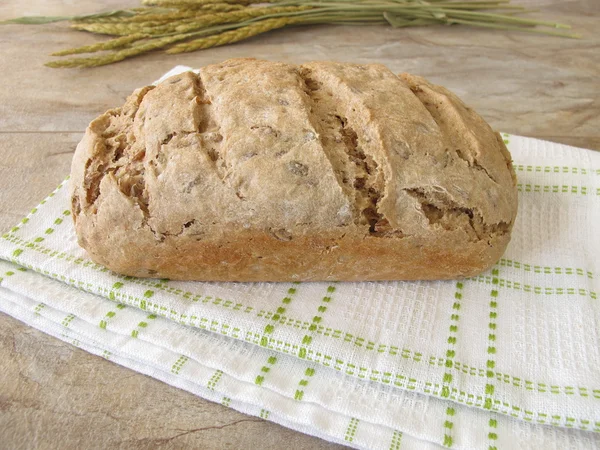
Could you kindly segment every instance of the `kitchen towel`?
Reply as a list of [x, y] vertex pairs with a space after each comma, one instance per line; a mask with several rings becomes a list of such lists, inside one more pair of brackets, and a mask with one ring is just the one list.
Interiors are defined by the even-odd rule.
[[298, 430], [358, 448], [513, 448], [600, 448], [600, 306], [598, 302], [600, 250], [600, 153], [522, 137], [504, 135], [516, 165], [520, 205], [511, 243], [502, 259], [491, 270], [477, 277], [457, 281], [332, 283], [205, 283], [133, 278], [117, 275], [92, 262], [77, 244], [69, 209], [67, 180], [0, 240], [0, 309], [36, 328], [99, 355], [204, 397]]

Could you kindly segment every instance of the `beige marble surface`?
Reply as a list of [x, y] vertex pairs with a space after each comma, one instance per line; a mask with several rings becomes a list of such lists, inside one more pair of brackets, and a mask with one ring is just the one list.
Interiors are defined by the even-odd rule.
[[[41, 65], [52, 51], [98, 41], [100, 37], [69, 31], [62, 23], [39, 26], [0, 26], [0, 231], [8, 229], [64, 178], [68, 171], [73, 150], [88, 122], [102, 111], [119, 104], [136, 87], [150, 82], [176, 64], [198, 66], [241, 55], [297, 62], [318, 59], [384, 63], [394, 70], [418, 73], [455, 91], [499, 130], [600, 150], [600, 36], [597, 31], [600, 14], [600, 0], [521, 0], [538, 3], [543, 17], [571, 23], [584, 37], [583, 41], [454, 27], [443, 27], [402, 30], [379, 27], [313, 27], [279, 31], [235, 45], [179, 56], [156, 53], [115, 65], [91, 70], [52, 70]], [[339, 447], [206, 401], [82, 351], [25, 326], [0, 313], [0, 448], [117, 448], [132, 449], [177, 448], [322, 449]], [[135, 0], [29, 1], [6, 0], [0, 3], [0, 20], [26, 14], [58, 15], [83, 13], [138, 4]]]

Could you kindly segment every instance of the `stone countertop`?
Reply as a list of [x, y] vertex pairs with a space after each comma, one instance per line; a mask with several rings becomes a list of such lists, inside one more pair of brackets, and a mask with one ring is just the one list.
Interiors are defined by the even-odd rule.
[[[498, 130], [600, 150], [600, 36], [597, 32], [600, 4], [597, 0], [521, 0], [541, 9], [537, 16], [571, 24], [585, 39], [578, 40], [459, 27], [433, 27], [405, 29], [374, 27], [316, 26], [280, 30], [234, 45], [187, 54], [171, 56], [158, 52], [112, 65], [89, 70], [59, 70], [43, 67], [52, 51], [99, 41], [100, 37], [68, 30], [66, 24], [0, 26], [2, 84], [0, 90], [0, 233], [11, 227], [44, 197], [68, 174], [72, 153], [88, 122], [107, 109], [122, 104], [126, 96], [139, 86], [150, 83], [178, 63], [196, 67], [233, 57], [249, 56], [295, 62], [321, 59], [385, 64], [395, 71], [417, 73], [454, 91]], [[197, 448], [325, 449], [339, 446], [215, 404], [85, 352], [28, 327], [0, 313], [0, 440], [2, 448], [124, 448], [128, 449]], [[136, 0], [29, 1], [7, 0], [0, 5], [0, 20], [23, 15], [65, 15], [87, 13], [138, 5]]]

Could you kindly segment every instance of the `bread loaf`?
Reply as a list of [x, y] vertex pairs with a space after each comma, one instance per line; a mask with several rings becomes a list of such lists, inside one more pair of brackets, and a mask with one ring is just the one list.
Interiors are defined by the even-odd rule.
[[384, 66], [319, 62], [297, 65], [250, 59], [234, 59], [168, 78], [158, 85], [136, 90], [121, 108], [111, 109], [91, 123], [77, 148], [72, 165], [72, 210], [79, 242], [94, 261], [124, 275], [190, 280], [239, 281], [374, 280], [444, 279], [473, 276], [497, 262], [508, 244], [517, 209], [516, 180], [510, 156], [502, 140], [485, 121], [450, 92], [414, 75], [393, 73]]

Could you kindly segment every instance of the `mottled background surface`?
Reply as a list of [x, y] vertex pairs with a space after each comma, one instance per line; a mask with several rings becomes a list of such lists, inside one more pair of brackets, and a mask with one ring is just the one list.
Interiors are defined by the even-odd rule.
[[[85, 70], [55, 70], [42, 65], [53, 51], [100, 41], [104, 38], [69, 30], [64, 23], [38, 26], [0, 25], [0, 233], [12, 226], [53, 189], [68, 173], [72, 154], [88, 122], [107, 109], [122, 104], [126, 96], [138, 86], [148, 84], [175, 65], [182, 64], [196, 67], [234, 57], [248, 56], [293, 62], [326, 59], [364, 63], [381, 62], [397, 72], [405, 71], [422, 75], [455, 91], [497, 130], [600, 150], [600, 36], [597, 29], [600, 16], [600, 0], [524, 0], [512, 2], [533, 5], [541, 11], [532, 15], [571, 24], [585, 39], [576, 40], [457, 27], [432, 27], [402, 30], [380, 27], [315, 26], [276, 31], [235, 45], [188, 54], [169, 56], [159, 52], [109, 66]], [[92, 355], [25, 326], [0, 313], [0, 448], [103, 448], [152, 449], [201, 448], [322, 449], [340, 447], [206, 401]], [[72, 15], [140, 5], [135, 0], [33, 0], [26, 2], [6, 0], [0, 4], [0, 20], [23, 15]]]

